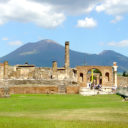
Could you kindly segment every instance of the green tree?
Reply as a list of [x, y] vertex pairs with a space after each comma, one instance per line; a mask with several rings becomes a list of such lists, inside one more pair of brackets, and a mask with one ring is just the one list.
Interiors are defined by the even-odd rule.
[[125, 70], [122, 75], [122, 76], [127, 77], [128, 77], [128, 74]]
[[122, 76], [126, 76], [126, 71], [124, 71]]

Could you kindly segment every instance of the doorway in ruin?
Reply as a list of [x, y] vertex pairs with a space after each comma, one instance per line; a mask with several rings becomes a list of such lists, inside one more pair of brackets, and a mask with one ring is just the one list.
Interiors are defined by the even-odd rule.
[[88, 69], [87, 76], [87, 85], [91, 84], [98, 85], [102, 85], [102, 74], [100, 70], [93, 68], [89, 70]]

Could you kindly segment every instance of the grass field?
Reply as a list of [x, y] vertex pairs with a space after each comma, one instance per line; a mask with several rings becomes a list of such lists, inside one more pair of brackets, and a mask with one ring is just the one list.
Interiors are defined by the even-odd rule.
[[13, 95], [9, 98], [1, 98], [0, 101], [0, 128], [128, 128], [128, 102], [122, 102], [122, 100], [119, 96], [115, 95], [104, 95], [90, 96], [86, 97], [78, 95]]

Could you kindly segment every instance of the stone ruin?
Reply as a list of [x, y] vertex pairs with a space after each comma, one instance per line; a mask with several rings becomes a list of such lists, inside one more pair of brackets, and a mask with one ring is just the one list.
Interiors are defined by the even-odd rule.
[[[53, 61], [52, 66], [51, 68], [45, 67], [36, 67], [35, 65], [31, 65], [27, 63], [23, 65], [16, 65], [12, 66], [8, 65], [8, 61], [4, 61], [6, 62], [0, 64], [0, 96], [3, 97], [8, 97], [10, 93], [11, 94], [15, 94], [40, 93], [48, 94], [52, 93], [52, 94], [56, 93], [61, 94], [77, 94], [79, 93], [83, 95], [105, 94], [108, 94], [113, 93], [113, 89], [117, 87], [117, 66], [115, 61], [113, 65], [114, 66], [77, 66], [74, 68], [70, 68], [70, 62], [69, 47], [69, 43], [67, 40], [65, 43], [65, 62], [64, 67], [58, 67], [56, 61]], [[97, 84], [101, 84], [102, 86], [102, 90], [98, 91], [88, 89], [88, 84], [90, 80], [90, 74], [87, 73], [92, 69], [96, 69], [100, 71], [100, 75], [99, 73], [94, 73], [95, 79], [95, 83]]]
[[116, 91], [116, 94], [122, 97], [123, 99], [123, 101], [128, 101], [128, 87], [124, 86], [126, 87], [119, 86]]

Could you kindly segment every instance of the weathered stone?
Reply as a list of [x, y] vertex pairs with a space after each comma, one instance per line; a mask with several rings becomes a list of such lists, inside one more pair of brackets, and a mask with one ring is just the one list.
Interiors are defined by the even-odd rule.
[[67, 40], [65, 43], [65, 67], [66, 69], [70, 67], [69, 54], [69, 42]]
[[[113, 72], [113, 68], [117, 69], [117, 66], [115, 62], [112, 66], [78, 66], [74, 68], [70, 68], [69, 46], [69, 41], [65, 42], [65, 63], [64, 67], [57, 67], [57, 63], [58, 62], [54, 61], [53, 62], [52, 68], [42, 67], [36, 67], [33, 65], [28, 65], [30, 64], [26, 63], [23, 65], [21, 65], [9, 66], [7, 61], [4, 62], [4, 64], [0, 64], [0, 86], [1, 88], [0, 95], [4, 95], [9, 94], [9, 89], [11, 94], [18, 93], [44, 93], [48, 94], [57, 93], [66, 94], [64, 93], [71, 94], [77, 94], [84, 91], [81, 91], [81, 87], [87, 88], [87, 84], [90, 80], [91, 74], [89, 76], [88, 71], [92, 69], [97, 69], [102, 73], [93, 73], [96, 78], [94, 82], [98, 84], [102, 84], [102, 91], [99, 92], [97, 91], [94, 92], [102, 94], [101, 93], [105, 94], [111, 92], [111, 89], [105, 89], [108, 88], [112, 88], [113, 85], [119, 84], [123, 83], [124, 78], [119, 78], [117, 83], [116, 75], [114, 73], [116, 73], [116, 70]], [[122, 85], [124, 85], [128, 84], [128, 80]], [[82, 89], [86, 92], [87, 92], [88, 89]]]

